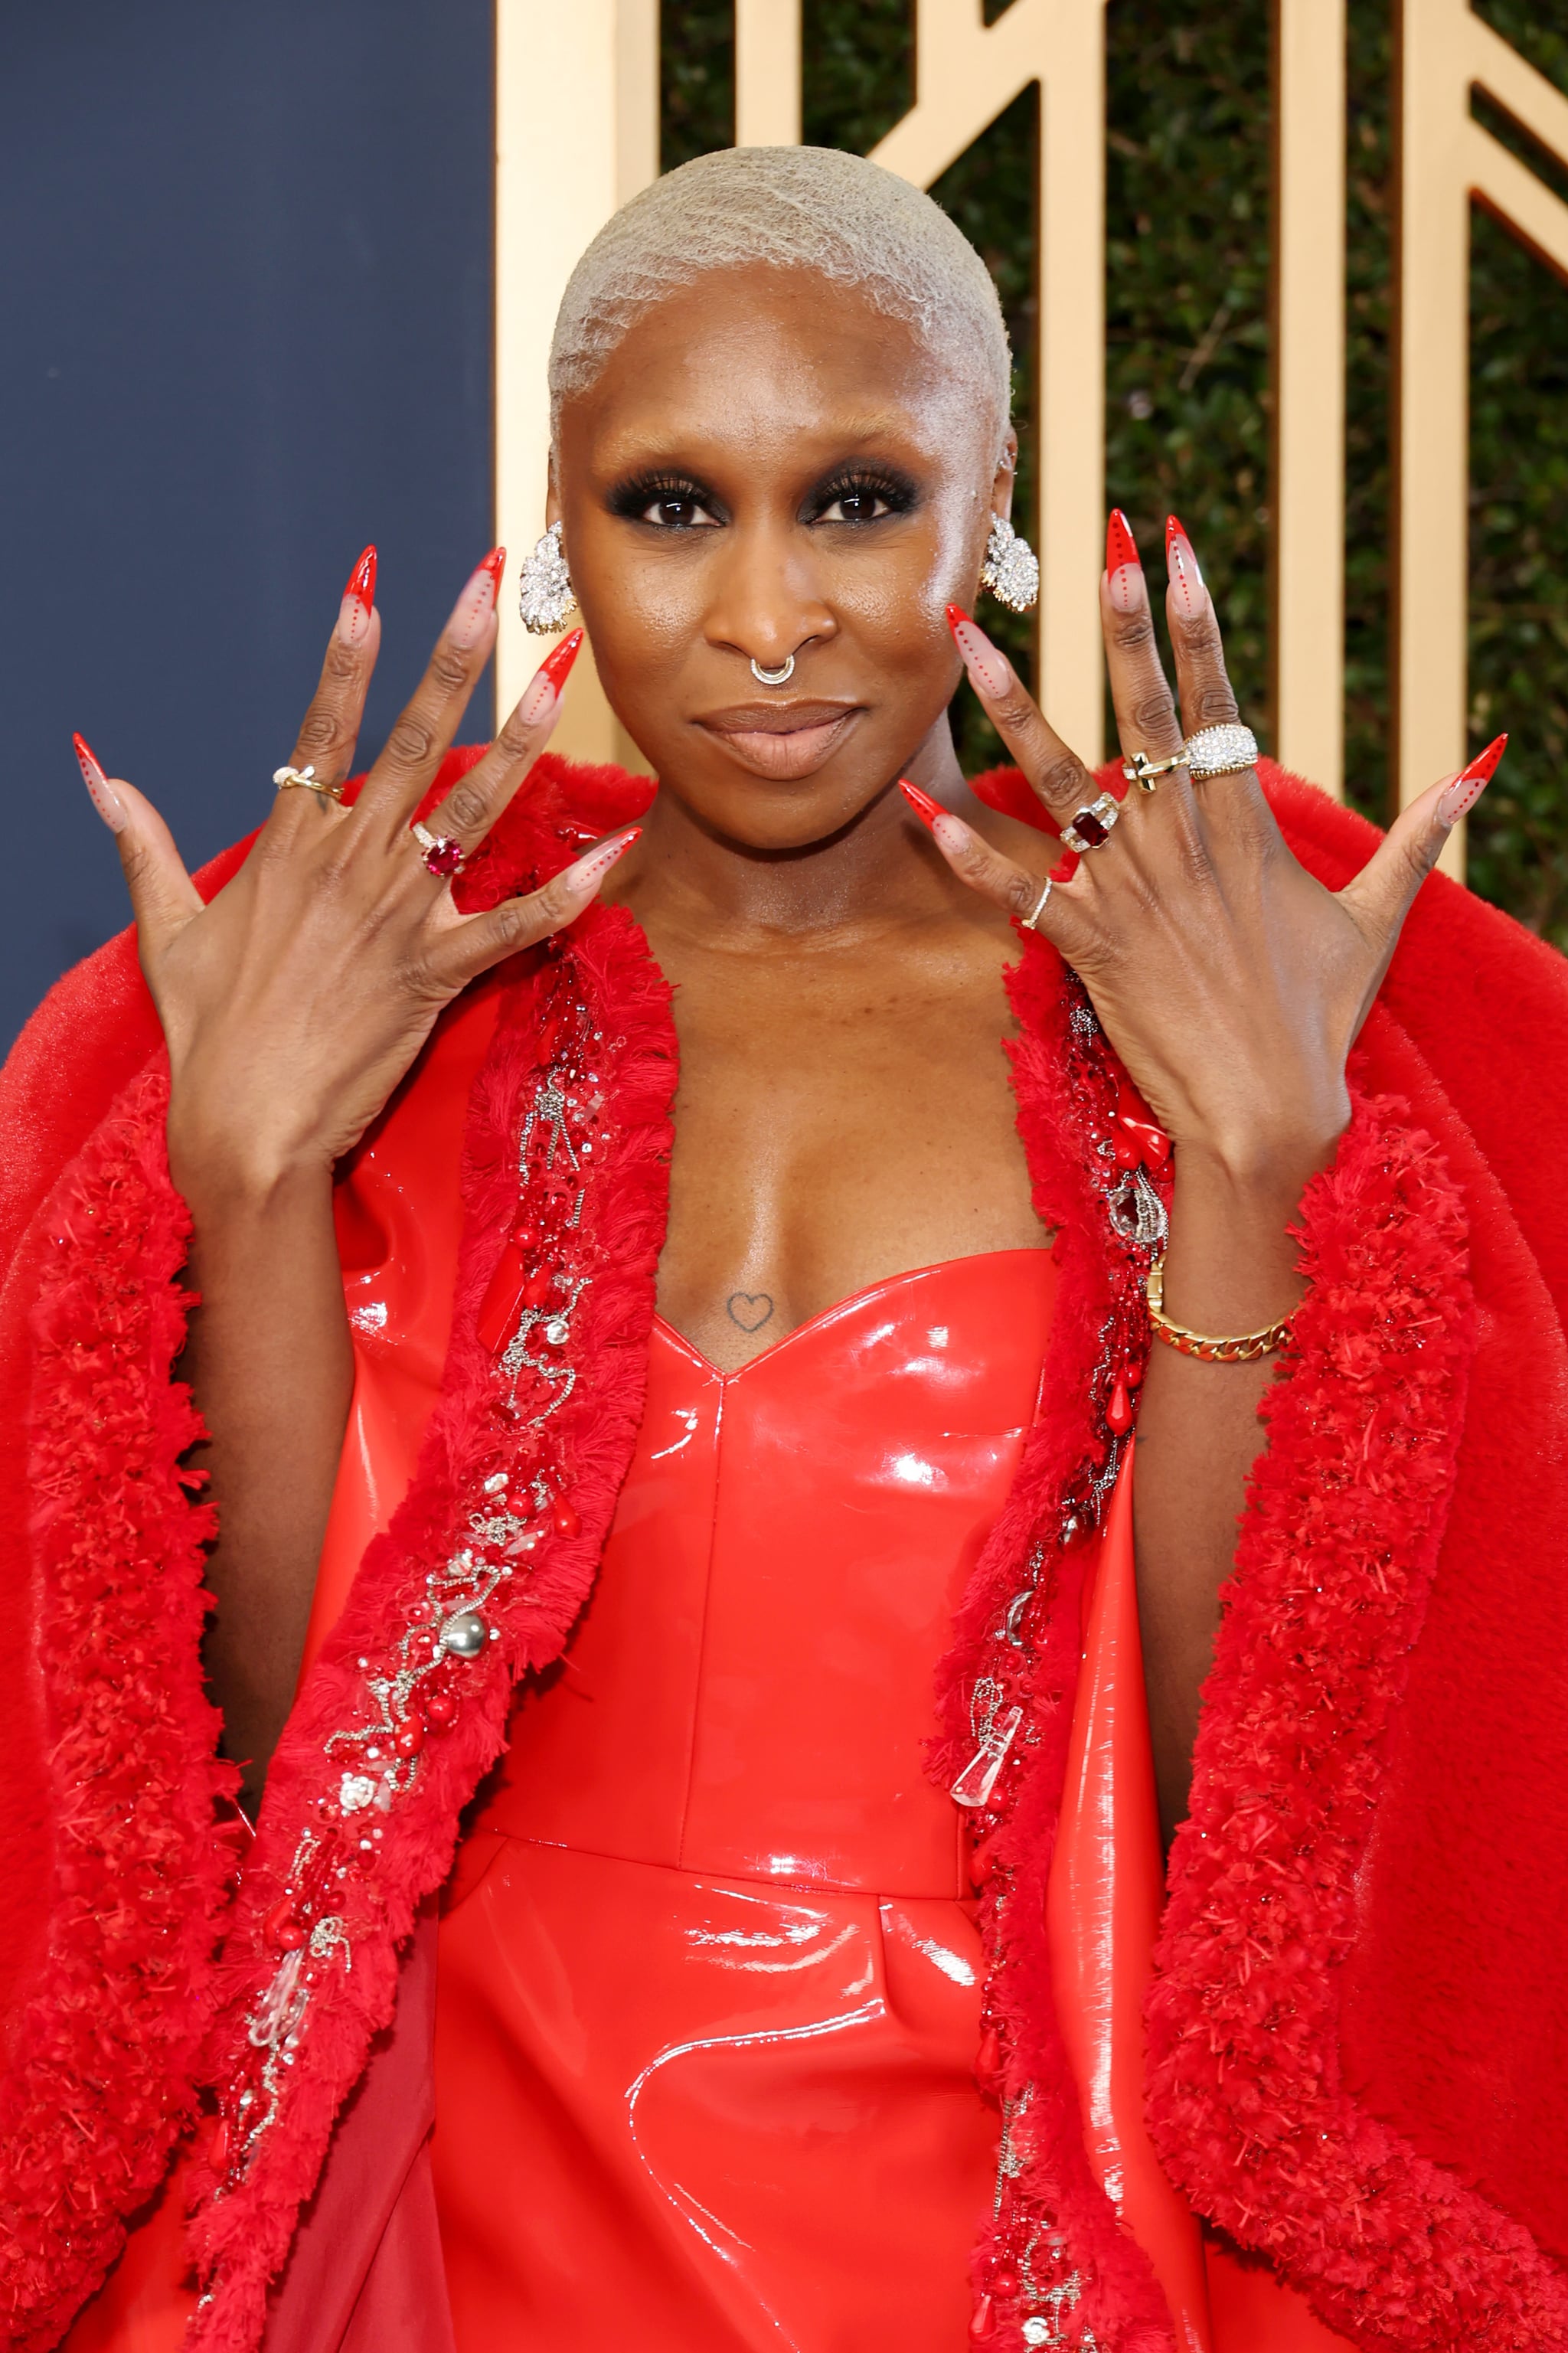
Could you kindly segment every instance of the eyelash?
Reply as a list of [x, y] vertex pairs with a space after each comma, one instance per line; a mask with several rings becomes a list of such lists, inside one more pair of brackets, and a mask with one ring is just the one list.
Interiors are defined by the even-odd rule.
[[[916, 500], [913, 487], [901, 477], [877, 470], [849, 468], [830, 478], [816, 493], [806, 520], [812, 522], [826, 520], [826, 510], [847, 497], [868, 495], [885, 510], [853, 524], [847, 517], [837, 520], [851, 529], [910, 511]], [[691, 477], [671, 474], [648, 474], [622, 484], [611, 494], [611, 512], [631, 521], [648, 522], [648, 510], [657, 504], [679, 502], [710, 514], [710, 494]], [[649, 523], [649, 528], [674, 532], [702, 527], [690, 522]]]

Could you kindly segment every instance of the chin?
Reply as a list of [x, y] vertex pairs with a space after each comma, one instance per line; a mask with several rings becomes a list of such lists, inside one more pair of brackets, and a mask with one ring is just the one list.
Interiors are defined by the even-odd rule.
[[743, 848], [767, 854], [807, 850], [837, 836], [859, 819], [897, 778], [901, 762], [892, 754], [886, 764], [867, 758], [863, 750], [855, 760], [830, 759], [805, 777], [766, 777], [751, 774], [721, 754], [667, 776], [662, 786], [709, 831]]

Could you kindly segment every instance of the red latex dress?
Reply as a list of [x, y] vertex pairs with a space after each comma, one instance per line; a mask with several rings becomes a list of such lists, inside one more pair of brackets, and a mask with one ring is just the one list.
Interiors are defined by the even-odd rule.
[[[1055, 1282], [1048, 1251], [974, 1256], [895, 1277], [840, 1303], [726, 1377], [661, 1321], [655, 1322], [646, 1414], [592, 1600], [563, 1662], [519, 1696], [509, 1750], [472, 1811], [438, 1934], [435, 2133], [397, 2211], [416, 2217], [432, 2181], [458, 2353], [517, 2342], [589, 2353], [635, 2341], [648, 2353], [838, 2353], [882, 2340], [914, 2353], [953, 2353], [969, 2330], [968, 2254], [994, 2182], [998, 2122], [974, 2085], [982, 1956], [973, 1920], [963, 1815], [922, 1771], [934, 1662], [1037, 1412]], [[1049, 1905], [1058, 2003], [1094, 2168], [1157, 2269], [1185, 2353], [1310, 2353], [1341, 2344], [1272, 2274], [1207, 2248], [1143, 2134], [1142, 2005], [1162, 1893], [1124, 1480], [1086, 1607], [1085, 1657]], [[426, 1057], [418, 1096], [400, 1094], [338, 1188], [338, 1224], [357, 1375], [308, 1644], [307, 1665], [341, 1609], [361, 1555], [405, 1486], [440, 1379], [458, 1243], [457, 1162], [463, 1102], [493, 1029], [494, 998], [480, 992]], [[192, 2299], [174, 2284], [175, 2199], [168, 2195], [68, 2339], [68, 2353], [174, 2353]], [[322, 2351], [370, 2340], [365, 2305]]]

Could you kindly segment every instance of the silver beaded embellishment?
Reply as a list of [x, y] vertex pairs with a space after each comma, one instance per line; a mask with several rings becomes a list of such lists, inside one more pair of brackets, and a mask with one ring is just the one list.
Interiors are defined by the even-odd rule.
[[526, 1296], [511, 1310], [494, 1358], [489, 1405], [474, 1441], [474, 1461], [458, 1482], [458, 1534], [445, 1558], [427, 1567], [411, 1600], [405, 1628], [383, 1658], [361, 1657], [363, 1704], [357, 1720], [333, 1730], [323, 1742], [324, 1772], [311, 1825], [299, 1839], [282, 1892], [263, 1923], [263, 1938], [278, 1957], [246, 2021], [239, 2066], [222, 2091], [210, 2160], [225, 2189], [238, 2181], [281, 2105], [316, 1995], [331, 1970], [351, 1968], [354, 1925], [376, 1922], [375, 1867], [387, 1818], [419, 1781], [428, 1745], [457, 1720], [472, 1676], [505, 1633], [537, 1548], [579, 1533], [563, 1463], [545, 1461], [539, 1432], [577, 1385], [574, 1314], [591, 1281], [582, 1231], [589, 1186], [608, 1137], [601, 1124], [605, 1095], [596, 1065], [606, 1050], [575, 989], [571, 954], [555, 953], [553, 986], [539, 1018], [540, 1066], [519, 1125], [517, 1230], [532, 1236]]

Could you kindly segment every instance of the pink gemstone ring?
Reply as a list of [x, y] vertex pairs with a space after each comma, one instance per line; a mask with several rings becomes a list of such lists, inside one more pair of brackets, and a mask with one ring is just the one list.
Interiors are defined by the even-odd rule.
[[449, 879], [461, 871], [464, 864], [464, 853], [460, 843], [452, 836], [433, 834], [423, 823], [416, 821], [410, 829], [421, 850], [423, 862], [428, 871], [438, 879]]

